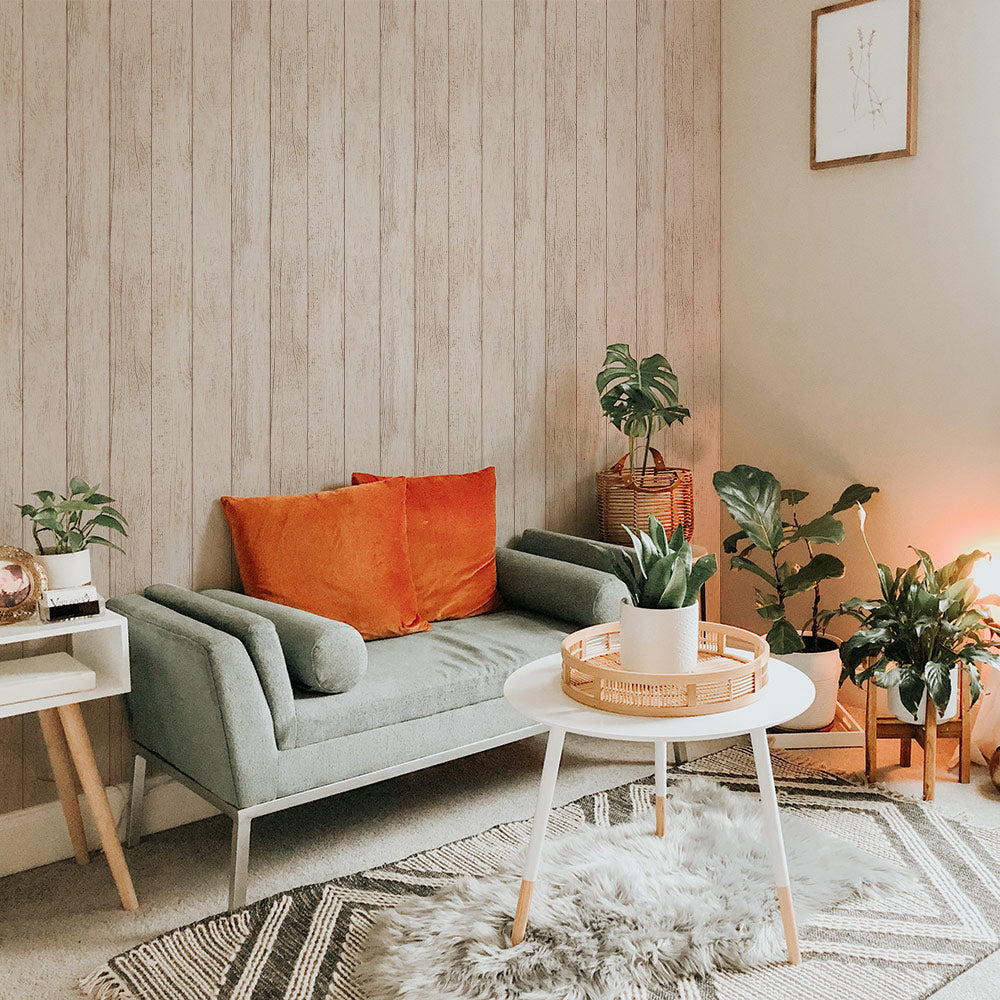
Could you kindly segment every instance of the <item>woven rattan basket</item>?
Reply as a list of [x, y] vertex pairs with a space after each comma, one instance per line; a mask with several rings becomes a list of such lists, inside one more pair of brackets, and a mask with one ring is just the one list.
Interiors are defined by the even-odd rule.
[[747, 631], [726, 625], [702, 622], [699, 626], [699, 658], [697, 672], [680, 674], [647, 674], [622, 670], [619, 658], [619, 622], [589, 627], [571, 634], [562, 642], [562, 689], [569, 697], [586, 706], [619, 714], [658, 717], [695, 716], [735, 709], [757, 701], [766, 683], [769, 646], [765, 639]]
[[645, 468], [631, 479], [627, 470], [628, 455], [624, 456], [610, 469], [597, 473], [597, 506], [602, 540], [620, 544], [629, 544], [630, 540], [622, 525], [627, 525], [635, 531], [648, 529], [649, 515], [654, 514], [664, 527], [668, 537], [683, 523], [685, 538], [690, 542], [694, 529], [694, 500], [692, 471], [688, 469], [667, 467], [659, 450], [651, 449], [653, 469]]

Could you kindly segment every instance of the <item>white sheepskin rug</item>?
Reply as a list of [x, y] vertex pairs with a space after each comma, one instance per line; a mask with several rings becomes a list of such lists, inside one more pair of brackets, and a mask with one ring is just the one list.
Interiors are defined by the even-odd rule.
[[[587, 828], [547, 842], [531, 908], [527, 936], [518, 947], [510, 947], [511, 924], [520, 881], [520, 858], [507, 858], [495, 876], [457, 880], [431, 896], [414, 897], [379, 915], [368, 937], [360, 978], [370, 1000], [610, 1000], [718, 969], [741, 970], [785, 960], [784, 941], [771, 865], [764, 846], [761, 806], [757, 796], [736, 793], [706, 778], [679, 780], [668, 789], [666, 838], [654, 836], [652, 814], [616, 826]], [[816, 914], [857, 893], [910, 884], [907, 873], [785, 811], [782, 820], [794, 904], [800, 929]]]

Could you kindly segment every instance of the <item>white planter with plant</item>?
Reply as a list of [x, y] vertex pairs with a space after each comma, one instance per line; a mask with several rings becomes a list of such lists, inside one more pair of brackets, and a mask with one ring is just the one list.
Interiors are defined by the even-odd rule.
[[30, 521], [32, 533], [38, 552], [38, 561], [44, 568], [50, 590], [85, 586], [91, 582], [90, 545], [102, 545], [122, 552], [122, 548], [98, 531], [113, 532], [127, 538], [127, 520], [116, 508], [114, 499], [99, 492], [99, 486], [91, 486], [75, 475], [70, 482], [68, 495], [57, 496], [53, 491], [41, 490], [33, 494], [39, 504], [18, 505], [22, 516]]
[[978, 605], [979, 592], [970, 577], [974, 564], [987, 554], [977, 550], [936, 569], [928, 553], [914, 548], [919, 560], [910, 566], [892, 571], [874, 558], [865, 534], [865, 511], [859, 506], [861, 534], [879, 576], [881, 597], [870, 600], [856, 598], [841, 604], [841, 612], [856, 619], [862, 627], [842, 645], [843, 676], [860, 686], [870, 679], [878, 686], [886, 689], [890, 708], [902, 722], [925, 723], [928, 694], [937, 710], [939, 723], [957, 715], [960, 671], [968, 672], [972, 705], [981, 694], [978, 664], [986, 663], [1000, 670], [1000, 609]]
[[[844, 563], [827, 551], [816, 551], [816, 546], [841, 543], [845, 530], [837, 515], [871, 498], [878, 488], [856, 484], [849, 486], [827, 512], [802, 524], [794, 508], [809, 495], [805, 490], [783, 489], [773, 474], [752, 466], [738, 464], [729, 472], [716, 472], [712, 484], [740, 529], [723, 541], [723, 551], [732, 554], [731, 568], [753, 573], [768, 585], [769, 590], [755, 589], [757, 613], [771, 624], [766, 636], [772, 653], [808, 675], [817, 689], [812, 707], [781, 728], [799, 730], [824, 729], [834, 721], [842, 667], [836, 639], [825, 634], [830, 620], [841, 613], [840, 609], [821, 611], [821, 582], [844, 576]], [[811, 612], [804, 628], [798, 630], [788, 618], [787, 600], [812, 590]], [[807, 558], [804, 563], [788, 558], [790, 546], [800, 545]], [[763, 566], [748, 557], [757, 550], [765, 555]]]
[[691, 546], [684, 538], [682, 524], [668, 541], [662, 523], [650, 514], [649, 531], [636, 534], [627, 529], [633, 541], [634, 557], [624, 549], [614, 551], [612, 570], [628, 588], [631, 604], [623, 598], [620, 625], [620, 659], [623, 670], [644, 673], [691, 673], [697, 668], [699, 617], [698, 597], [702, 586], [717, 570], [716, 557], [711, 553], [694, 560]]

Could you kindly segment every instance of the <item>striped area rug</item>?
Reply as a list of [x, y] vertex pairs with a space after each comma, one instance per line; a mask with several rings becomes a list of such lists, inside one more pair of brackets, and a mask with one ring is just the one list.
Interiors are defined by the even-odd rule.
[[[782, 812], [798, 814], [821, 829], [918, 874], [919, 892], [845, 901], [800, 929], [804, 962], [798, 968], [778, 963], [742, 973], [718, 971], [706, 978], [681, 980], [652, 994], [634, 990], [628, 1000], [922, 1000], [1000, 946], [1000, 838], [940, 815], [932, 805], [891, 797], [820, 771], [804, 769], [776, 757], [773, 762]], [[354, 975], [374, 915], [411, 894], [429, 895], [458, 876], [490, 874], [528, 836], [528, 823], [516, 821], [386, 866], [273, 896], [236, 913], [208, 919], [166, 934], [115, 957], [80, 983], [85, 995], [102, 1000], [367, 1000]], [[550, 837], [589, 824], [605, 825], [626, 821], [652, 807], [652, 788], [649, 779], [586, 796], [553, 812]], [[677, 768], [675, 772], [712, 777], [738, 793], [757, 795], [752, 755], [735, 747]]]

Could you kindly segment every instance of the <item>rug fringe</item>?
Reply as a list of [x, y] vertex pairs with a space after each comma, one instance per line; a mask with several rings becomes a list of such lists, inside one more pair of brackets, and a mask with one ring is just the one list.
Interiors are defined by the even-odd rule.
[[79, 987], [83, 995], [94, 1000], [139, 1000], [122, 981], [110, 966], [106, 965], [97, 969], [79, 981]]

